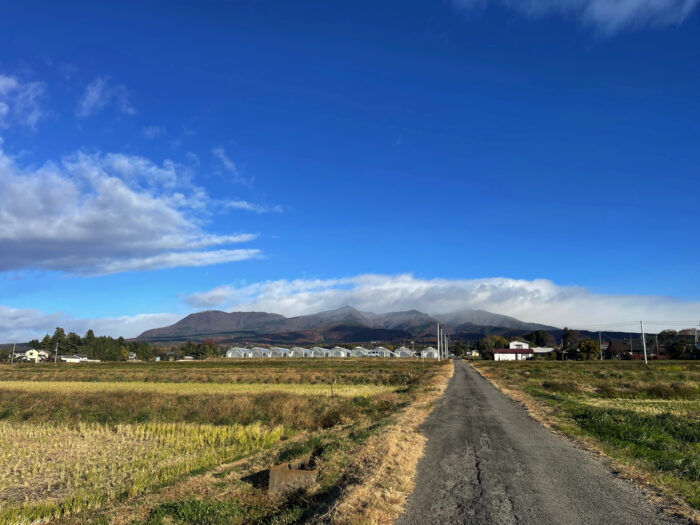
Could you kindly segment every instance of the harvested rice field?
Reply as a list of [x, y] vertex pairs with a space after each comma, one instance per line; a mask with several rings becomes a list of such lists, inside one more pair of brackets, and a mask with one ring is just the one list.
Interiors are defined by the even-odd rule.
[[[0, 365], [0, 523], [41, 523], [289, 523], [314, 521], [340, 502], [343, 487], [363, 482], [353, 466], [353, 455], [378, 438], [408, 409], [427, 413], [453, 365], [417, 360], [377, 360], [327, 359], [322, 362], [225, 360], [190, 363], [140, 363]], [[302, 493], [283, 498], [271, 498], [260, 478], [275, 463], [311, 456], [319, 473], [316, 484]]]

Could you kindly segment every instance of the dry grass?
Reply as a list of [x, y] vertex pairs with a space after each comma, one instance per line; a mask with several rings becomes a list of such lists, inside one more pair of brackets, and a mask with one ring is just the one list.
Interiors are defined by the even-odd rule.
[[216, 395], [241, 393], [252, 394], [276, 392], [296, 394], [306, 396], [311, 395], [351, 397], [373, 395], [395, 391], [398, 387], [372, 384], [358, 385], [334, 384], [278, 384], [256, 383], [248, 384], [238, 383], [161, 383], [132, 381], [128, 382], [99, 382], [65, 381], [54, 382], [38, 381], [0, 381], [0, 390], [5, 390], [31, 392], [52, 392], [64, 394], [81, 393], [116, 393], [129, 392], [192, 395]]
[[179, 424], [118, 425], [114, 427], [99, 425], [80, 425], [76, 428], [43, 425], [0, 422], [0, 436], [4, 445], [0, 450], [0, 463], [4, 467], [0, 476], [0, 522], [10, 524], [57, 517], [96, 509], [108, 502], [138, 495], [176, 480], [199, 468], [209, 468], [222, 462], [271, 445], [283, 435], [283, 428], [268, 429], [259, 425], [243, 426], [222, 426]]
[[407, 499], [413, 490], [417, 463], [423, 455], [426, 439], [418, 429], [431, 411], [434, 401], [442, 395], [454, 370], [453, 363], [446, 363], [438, 368], [428, 382], [427, 387], [417, 394], [410, 406], [400, 413], [395, 423], [386, 428], [381, 434], [370, 438], [355, 456], [348, 473], [355, 481], [346, 488], [342, 497], [325, 517], [330, 522], [341, 525], [378, 524], [392, 524], [403, 510]]
[[[189, 367], [152, 364], [78, 367], [25, 366], [0, 369], [0, 461], [0, 523], [28, 523], [39, 520], [76, 524], [93, 517], [97, 523], [111, 522], [115, 511], [123, 524], [133, 518], [154, 525], [168, 523], [200, 523], [201, 512], [213, 512], [227, 524], [256, 522], [287, 523], [301, 515], [315, 515], [342, 483], [359, 447], [367, 455], [364, 443], [383, 430], [399, 409], [412, 402], [424, 403], [438, 391], [426, 392], [426, 382], [439, 369], [431, 363], [378, 360], [338, 364], [303, 363], [307, 368], [288, 362], [270, 366], [270, 362], [245, 363], [245, 375], [263, 380], [248, 384], [230, 381], [244, 375], [228, 362]], [[319, 483], [298, 501], [271, 501], [263, 488], [254, 487], [240, 478], [250, 469], [241, 469], [219, 476], [219, 467], [236, 458], [250, 455], [284, 437], [251, 468], [264, 467], [312, 452], [319, 464]], [[332, 398], [328, 379], [341, 376], [354, 377], [352, 384], [334, 384]], [[308, 376], [315, 384], [294, 382]], [[290, 383], [276, 383], [284, 376]], [[392, 447], [401, 447], [398, 437]]]

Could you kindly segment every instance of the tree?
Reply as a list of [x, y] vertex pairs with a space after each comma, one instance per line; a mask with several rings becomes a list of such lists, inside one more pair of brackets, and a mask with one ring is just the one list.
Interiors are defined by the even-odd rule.
[[58, 345], [59, 349], [63, 349], [66, 338], [65, 332], [62, 327], [56, 327], [54, 334], [51, 338], [51, 347], [54, 348]]
[[69, 353], [74, 353], [78, 351], [83, 344], [83, 342], [80, 336], [74, 332], [69, 332], [66, 338], [65, 343], [65, 350]]
[[598, 357], [600, 353], [600, 346], [598, 341], [593, 339], [584, 339], [579, 342], [578, 348], [579, 350], [579, 358], [585, 360], [594, 359]]
[[539, 347], [544, 347], [549, 346], [555, 344], [554, 336], [548, 332], [544, 330], [538, 330], [522, 336], [533, 345]]
[[46, 351], [52, 351], [55, 347], [55, 345], [52, 345], [52, 338], [47, 334], [46, 334], [39, 345], [40, 349], [42, 349]]
[[37, 339], [33, 339], [28, 342], [29, 347], [35, 349], [39, 349], [41, 345], [40, 341]]
[[492, 352], [494, 348], [506, 348], [509, 344], [507, 340], [501, 336], [493, 335], [488, 335], [479, 340], [477, 344], [478, 349], [483, 351]]
[[454, 342], [453, 347], [453, 353], [458, 356], [464, 355], [468, 350], [468, 345], [459, 340], [458, 340]]
[[580, 337], [580, 332], [565, 327], [562, 334], [562, 344], [563, 348], [569, 350], [573, 350], [577, 348]]

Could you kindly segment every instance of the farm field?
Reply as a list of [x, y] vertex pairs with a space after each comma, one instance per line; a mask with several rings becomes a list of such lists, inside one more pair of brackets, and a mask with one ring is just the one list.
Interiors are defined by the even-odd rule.
[[[417, 360], [377, 359], [269, 360], [223, 360], [189, 363], [140, 363], [0, 365], [0, 522], [20, 524], [40, 520], [57, 523], [290, 523], [314, 513], [317, 506], [338, 491], [354, 453], [364, 442], [382, 432], [400, 412], [430, 391], [436, 376], [449, 365]], [[257, 474], [273, 464], [312, 454], [320, 471], [318, 482], [303, 498], [273, 500], [267, 494], [264, 485], [254, 481]], [[175, 489], [190, 484], [185, 493]], [[252, 482], [240, 481], [250, 475]]]
[[671, 496], [679, 498], [695, 510], [700, 509], [700, 363], [691, 361], [655, 361], [646, 366], [640, 361], [612, 361], [556, 362], [534, 361], [509, 362], [477, 361], [473, 366], [508, 394], [534, 409], [534, 414], [565, 434], [582, 439], [629, 469], [629, 473], [637, 479], [655, 485]]

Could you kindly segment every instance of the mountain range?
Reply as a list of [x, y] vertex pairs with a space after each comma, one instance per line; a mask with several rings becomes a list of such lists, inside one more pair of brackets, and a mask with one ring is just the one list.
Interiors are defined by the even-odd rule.
[[190, 340], [195, 341], [212, 340], [220, 343], [247, 342], [282, 344], [316, 344], [349, 342], [389, 341], [434, 339], [436, 323], [440, 322], [446, 333], [460, 339], [472, 339], [491, 334], [506, 335], [519, 335], [536, 330], [544, 330], [555, 334], [562, 331], [558, 328], [535, 323], [524, 322], [514, 318], [481, 310], [465, 309], [445, 314], [431, 315], [415, 310], [379, 314], [360, 311], [348, 305], [337, 309], [304, 316], [286, 317], [278, 314], [262, 312], [227, 312], [211, 310], [191, 314], [172, 325], [145, 331], [135, 339], [156, 343], [172, 343]]

